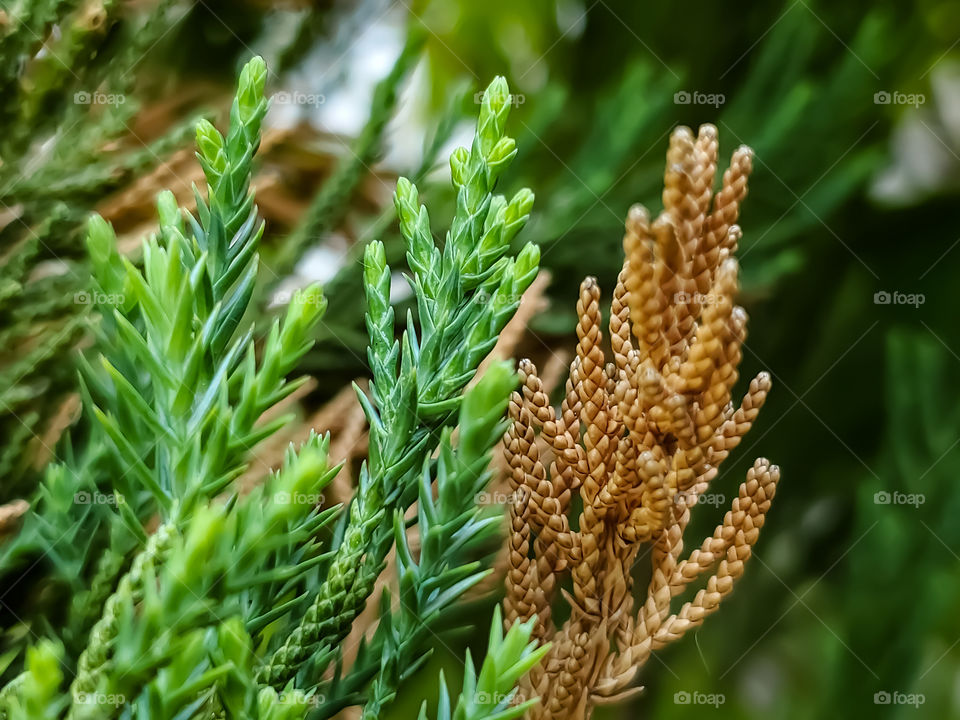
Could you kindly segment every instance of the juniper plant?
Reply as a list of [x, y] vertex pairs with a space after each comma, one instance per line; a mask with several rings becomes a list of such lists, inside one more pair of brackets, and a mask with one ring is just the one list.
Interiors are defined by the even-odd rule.
[[[644, 206], [630, 208], [624, 240], [625, 258], [612, 301], [609, 324], [613, 362], [604, 361], [599, 283], [590, 276], [581, 284], [578, 306], [577, 347], [559, 414], [551, 405], [543, 382], [529, 359], [521, 362], [524, 387], [510, 399], [511, 426], [503, 441], [514, 495], [510, 513], [509, 565], [504, 605], [507, 620], [535, 621], [534, 636], [553, 642], [549, 654], [524, 683], [527, 691], [542, 696], [543, 704], [528, 715], [538, 720], [591, 718], [594, 705], [624, 692], [652, 653], [701, 625], [729, 595], [752, 554], [780, 479], [779, 467], [757, 458], [720, 526], [686, 557], [681, 557], [692, 510], [704, 496], [719, 467], [753, 425], [772, 385], [765, 371], [753, 379], [739, 408], [732, 399], [746, 334], [747, 312], [735, 304], [739, 267], [734, 257], [742, 232], [736, 223], [752, 163], [752, 151], [742, 145], [735, 153], [715, 196], [712, 190], [717, 169], [718, 140], [716, 127], [703, 125], [696, 136], [684, 126], [671, 135], [664, 181], [663, 212], [652, 222]], [[652, 572], [644, 604], [634, 611], [634, 570], [642, 545], [650, 543]], [[558, 627], [551, 616], [553, 595], [568, 571], [572, 581], [569, 617]], [[673, 613], [673, 600], [704, 578], [705, 586]], [[571, 502], [578, 490], [580, 506]]]
[[[86, 292], [89, 269], [83, 241], [89, 210], [111, 196], [106, 205], [111, 214], [129, 218], [142, 199], [148, 203], [154, 194], [149, 170], [171, 171], [171, 153], [190, 144], [195, 118], [162, 128], [172, 97], [156, 98], [157, 81], [170, 88], [179, 68], [190, 68], [186, 94], [178, 93], [176, 104], [189, 103], [196, 59], [184, 55], [183, 37], [209, 36], [202, 24], [213, 19], [205, 7], [181, 0], [131, 4], [108, 0], [37, 0], [0, 3], [0, 164], [0, 333], [0, 486], [0, 508], [14, 500], [32, 496], [54, 444], [74, 406], [74, 364], [63, 360], [84, 337], [91, 295]], [[275, 272], [294, 262], [308, 240], [339, 222], [364, 176], [362, 170], [375, 159], [396, 105], [399, 88], [418, 58], [418, 42], [414, 38], [374, 97], [371, 119], [337, 173], [324, 187], [298, 230], [288, 238], [275, 238]], [[319, 27], [319, 21], [330, 14], [329, 8], [293, 8], [272, 12], [246, 5], [242, 12], [246, 22], [266, 13], [264, 39], [242, 41], [231, 33], [221, 38], [215, 55], [227, 67], [246, 44], [269, 47], [285, 61], [274, 66], [279, 73], [330, 31]], [[276, 33], [280, 18], [298, 19], [295, 38]], [[185, 77], [173, 84], [182, 90]]]
[[516, 153], [515, 141], [504, 133], [510, 106], [506, 81], [499, 77], [489, 86], [480, 109], [476, 135], [470, 150], [459, 148], [451, 157], [452, 180], [457, 190], [457, 209], [442, 250], [434, 242], [427, 209], [420, 204], [417, 188], [403, 177], [398, 181], [395, 200], [417, 302], [419, 330], [410, 314], [401, 341], [395, 340], [394, 313], [390, 303], [391, 274], [381, 242], [373, 241], [364, 256], [372, 398], [358, 393], [370, 425], [370, 458], [361, 471], [357, 496], [351, 504], [345, 534], [322, 587], [297, 628], [273, 654], [259, 676], [275, 686], [295, 676], [309, 656], [314, 659], [309, 672], [320, 674], [340, 652], [340, 645], [371, 592], [393, 540], [392, 511], [409, 507], [417, 497], [419, 469], [440, 441], [439, 430], [454, 423], [464, 387], [518, 305], [521, 294], [536, 276], [539, 253], [535, 245], [526, 245], [515, 259], [508, 255], [511, 241], [528, 219], [534, 195], [527, 189], [517, 192], [510, 201], [493, 192], [496, 182]]
[[107, 194], [156, 165], [158, 160], [189, 140], [193, 122], [178, 124], [162, 137], [145, 144], [136, 140], [129, 126], [141, 105], [136, 90], [138, 76], [130, 71], [183, 17], [169, 0], [134, 9], [113, 0], [86, 2], [41, 1], [4, 3], [0, 13], [0, 121], [4, 129], [0, 142], [0, 247], [4, 256], [0, 268], [0, 338], [5, 351], [0, 358], [0, 473], [0, 502], [29, 495], [39, 479], [35, 468], [49, 451], [51, 426], [73, 385], [74, 366], [63, 357], [81, 339], [89, 304], [84, 303], [88, 274], [82, 241], [88, 209]]
[[[440, 679], [440, 694], [436, 716], [437, 720], [477, 720], [494, 717], [503, 720], [510, 720], [521, 717], [538, 702], [537, 698], [526, 699], [519, 697], [515, 686], [518, 680], [540, 661], [549, 649], [547, 645], [536, 649], [536, 642], [528, 642], [533, 624], [533, 619], [521, 624], [514, 624], [505, 636], [499, 626], [500, 614], [499, 608], [495, 610], [489, 638], [488, 652], [478, 676], [468, 650], [463, 687], [456, 708], [451, 712], [450, 701], [442, 673]], [[418, 720], [428, 720], [427, 704], [424, 700]]]
[[[252, 157], [259, 142], [260, 124], [266, 110], [263, 61], [256, 59], [245, 66], [231, 114], [231, 129], [225, 138], [209, 123], [201, 122], [197, 130], [198, 155], [207, 179], [207, 200], [197, 196], [197, 219], [189, 215], [187, 224], [169, 192], [158, 201], [160, 232], [143, 246], [143, 271], [119, 256], [111, 228], [97, 216], [91, 220], [87, 239], [99, 295], [118, 306], [103, 305], [99, 363], [82, 362], [84, 397], [96, 426], [92, 453], [105, 462], [54, 467], [48, 479], [46, 501], [31, 517], [21, 542], [57, 542], [49, 535], [63, 527], [83, 527], [91, 515], [82, 510], [75, 517], [77, 501], [108, 487], [117, 512], [95, 514], [107, 520], [111, 541], [125, 533], [144, 545], [108, 600], [79, 660], [73, 685], [73, 717], [101, 717], [102, 705], [81, 702], [106, 687], [112, 688], [120, 651], [136, 646], [130, 637], [117, 641], [133, 604], [146, 605], [144, 579], [172, 566], [168, 556], [175, 555], [195, 522], [206, 528], [216, 519], [207, 511], [198, 521], [192, 517], [245, 468], [246, 451], [285, 420], [254, 427], [261, 414], [298, 386], [284, 378], [310, 346], [311, 330], [324, 310], [319, 288], [309, 288], [295, 297], [283, 320], [271, 328], [258, 363], [251, 331], [238, 331], [257, 278], [257, 245], [262, 229], [249, 187]], [[259, 572], [232, 591], [247, 593], [266, 583], [275, 591], [311, 568], [316, 561], [310, 545], [321, 522], [308, 514], [282, 533], [286, 556], [267, 544], [256, 553]], [[99, 586], [111, 588], [126, 559], [114, 541], [99, 559], [93, 586], [81, 594], [86, 610], [99, 614]], [[195, 592], [204, 589], [203, 578], [221, 588], [229, 573], [211, 561], [195, 583], [177, 582]], [[262, 625], [274, 605], [266, 606], [262, 595], [246, 597], [247, 620]], [[329, 474], [319, 473], [313, 461], [310, 488], [296, 487], [297, 493], [316, 493]], [[162, 525], [148, 539], [142, 528], [143, 521], [157, 513]], [[74, 617], [66, 635], [84, 635], [84, 617]], [[148, 625], [137, 624], [140, 643], [156, 640]], [[266, 523], [260, 541], [283, 527], [279, 519]], [[66, 558], [64, 570], [81, 566], [85, 559], [78, 553]], [[233, 558], [243, 544], [220, 549], [222, 558]], [[252, 515], [239, 537], [252, 540]], [[127, 683], [138, 676], [128, 667], [119, 666]], [[326, 523], [333, 515], [326, 512], [316, 517]], [[97, 476], [96, 469], [111, 471], [106, 478]], [[174, 596], [171, 612], [184, 600]], [[233, 517], [245, 517], [242, 504]], [[173, 620], [162, 612], [157, 619]]]
[[[90, 220], [87, 240], [102, 320], [98, 328], [100, 360], [81, 361], [82, 389], [94, 428], [94, 439], [74, 460], [52, 467], [43, 484], [40, 512], [29, 516], [23, 532], [6, 554], [9, 559], [37, 548], [53, 556], [62, 577], [75, 582], [84, 576], [90, 553], [106, 535], [110, 546], [98, 559], [91, 589], [80, 588], [74, 614], [99, 616], [104, 588], [109, 593], [134, 543], [146, 541], [141, 523], [158, 511], [165, 522], [188, 516], [194, 504], [219, 492], [243, 467], [244, 452], [277, 426], [253, 429], [259, 415], [297, 386], [285, 383], [285, 376], [308, 348], [309, 331], [324, 309], [318, 287], [299, 294], [289, 308], [282, 332], [278, 323], [267, 338], [260, 367], [256, 366], [251, 332], [237, 333], [257, 275], [257, 244], [262, 231], [249, 189], [252, 156], [259, 142], [260, 125], [267, 106], [263, 96], [265, 67], [255, 60], [244, 69], [228, 135], [224, 139], [207, 121], [197, 128], [198, 155], [208, 180], [208, 202], [197, 196], [198, 218], [189, 217], [189, 231], [169, 192], [158, 199], [159, 234], [143, 244], [143, 271], [118, 254], [112, 230], [99, 216]], [[73, 617], [67, 632], [84, 636], [89, 627], [84, 617]], [[91, 544], [62, 542], [64, 531], [89, 539]], [[116, 514], [101, 506], [104, 499], [116, 505]]]
[[[510, 243], [529, 215], [533, 194], [523, 189], [509, 201], [493, 192], [497, 180], [517, 150], [503, 131], [509, 107], [506, 82], [497, 78], [486, 92], [472, 149], [455, 151], [450, 165], [459, 202], [442, 251], [436, 246], [415, 186], [400, 180], [395, 200], [408, 250], [419, 323], [409, 313], [401, 341], [396, 340], [390, 296], [391, 270], [377, 241], [365, 253], [371, 397], [357, 391], [370, 425], [370, 452], [349, 510], [324, 506], [323, 489], [339, 469], [328, 462], [329, 439], [314, 434], [254, 491], [242, 494], [232, 481], [249, 466], [249, 450], [287, 420], [260, 421], [261, 416], [300, 385], [286, 380], [308, 348], [326, 304], [318, 286], [299, 291], [259, 347], [244, 321], [258, 275], [258, 243], [263, 230], [250, 188], [251, 165], [266, 108], [264, 62], [257, 57], [243, 69], [226, 137], [204, 120], [196, 127], [198, 157], [207, 181], [206, 196], [197, 191], [195, 216], [178, 208], [169, 192], [158, 198], [159, 232], [143, 243], [142, 269], [118, 254], [112, 228], [98, 216], [90, 220], [87, 240], [100, 307], [96, 359], [82, 359], [82, 392], [90, 436], [85, 446], [51, 469], [24, 532], [6, 555], [9, 560], [33, 543], [51, 554], [64, 576], [75, 570], [76, 600], [58, 637], [28, 650], [24, 671], [0, 692], [0, 718], [43, 717], [89, 720], [117, 717], [321, 718], [349, 705], [365, 705], [365, 717], [376, 717], [428, 655], [427, 642], [457, 598], [485, 575], [483, 554], [492, 550], [498, 519], [475, 502], [487, 482], [491, 448], [503, 431], [507, 397], [518, 378], [507, 363], [495, 364], [470, 390], [463, 392], [538, 270], [534, 245], [510, 257]], [[529, 643], [533, 624], [519, 624], [503, 638], [497, 616], [480, 678], [469, 662], [457, 718], [509, 718], [523, 712], [529, 703], [511, 707], [516, 681], [543, 655]], [[345, 673], [340, 644], [370, 595], [395, 543], [400, 591], [395, 604], [385, 592], [378, 626]], [[407, 512], [416, 501], [420, 552], [408, 538]], [[89, 545], [59, 549], [57, 533], [65, 529], [71, 539], [90, 537]], [[82, 571], [93, 562], [96, 570], [88, 584]], [[337, 664], [331, 679], [320, 682], [331, 663]], [[69, 693], [63, 693], [61, 677], [71, 677]]]

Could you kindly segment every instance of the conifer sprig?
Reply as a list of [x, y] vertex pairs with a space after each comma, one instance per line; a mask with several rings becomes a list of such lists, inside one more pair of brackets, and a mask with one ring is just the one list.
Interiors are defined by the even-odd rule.
[[[492, 551], [499, 518], [478, 504], [494, 444], [505, 428], [503, 414], [518, 377], [507, 363], [495, 364], [470, 390], [464, 390], [537, 272], [538, 250], [529, 244], [514, 258], [509, 245], [529, 214], [533, 194], [523, 189], [510, 201], [492, 192], [515, 147], [503, 131], [509, 104], [506, 84], [498, 78], [486, 92], [473, 148], [454, 153], [451, 172], [459, 195], [456, 213], [442, 251], [434, 245], [427, 215], [411, 182], [399, 182], [396, 199], [420, 316], [396, 339], [390, 295], [391, 271], [379, 241], [366, 248], [366, 267], [371, 395], [358, 394], [370, 427], [370, 452], [348, 512], [327, 505], [322, 492], [340, 468], [328, 467], [329, 438], [313, 434], [298, 451], [289, 450], [282, 469], [243, 495], [232, 484], [249, 463], [248, 450], [287, 420], [259, 421], [264, 413], [298, 386], [286, 379], [312, 344], [313, 329], [326, 307], [318, 287], [296, 293], [283, 320], [274, 323], [256, 352], [253, 331], [242, 328], [258, 275], [257, 246], [263, 229], [249, 185], [264, 112], [264, 63], [257, 57], [243, 69], [226, 137], [204, 120], [197, 127], [198, 156], [208, 184], [193, 216], [179, 209], [169, 192], [158, 198], [159, 233], [144, 242], [140, 266], [119, 255], [112, 227], [97, 216], [89, 222], [88, 243], [97, 295], [113, 300], [100, 306], [95, 359], [82, 360], [82, 393], [90, 437], [83, 449], [50, 469], [43, 487], [45, 500], [31, 515], [24, 538], [55, 554], [55, 532], [66, 526], [71, 539], [90, 537], [88, 549], [68, 548], [55, 560], [62, 573], [76, 568], [76, 592], [61, 643], [44, 641], [30, 649], [22, 673], [0, 691], [0, 719], [44, 717], [77, 720], [210, 718], [268, 720], [327, 717], [347, 705], [364, 705], [365, 718], [375, 718], [429, 655], [428, 643], [460, 595], [485, 576], [484, 554]], [[531, 705], [514, 703], [516, 681], [542, 655], [529, 644], [530, 622], [501, 635], [499, 616], [479, 678], [470, 662], [457, 718], [512, 718]], [[340, 644], [373, 591], [395, 542], [399, 585], [396, 607], [385, 592], [379, 625], [344, 676]], [[415, 501], [418, 543], [410, 541], [405, 515]], [[95, 493], [113, 502], [77, 503], [77, 492]], [[76, 659], [76, 673], [66, 692], [64, 676]], [[333, 680], [322, 681], [329, 664], [337, 663]]]
[[219, 627], [218, 647], [227, 641], [222, 635], [232, 634], [243, 644], [251, 627], [253, 636], [260, 639], [273, 603], [260, 591], [267, 588], [281, 595], [299, 582], [323, 557], [314, 539], [339, 509], [318, 510], [317, 499], [338, 468], [329, 469], [326, 459], [329, 441], [315, 436], [296, 454], [291, 453], [285, 468], [253, 493], [226, 505], [207, 505], [197, 508], [183, 529], [172, 528], [161, 552], [138, 556], [140, 584], [126, 583], [111, 599], [109, 620], [113, 633], [113, 652], [96, 677], [96, 685], [75, 694], [71, 718], [103, 718], [111, 716], [104, 702], [85, 702], [89, 696], [134, 698], [163, 682], [170, 673], [187, 682], [174, 693], [155, 693], [165, 709], [161, 717], [173, 717], [203, 689], [213, 690], [230, 670], [233, 655], [223, 653], [224, 662], [214, 663], [207, 658], [211, 633]]
[[[469, 652], [467, 653], [463, 686], [455, 709], [451, 711], [451, 704], [442, 671], [440, 677], [440, 694], [436, 716], [436, 720], [511, 720], [521, 717], [539, 702], [537, 698], [518, 698], [516, 687], [518, 680], [540, 661], [549, 650], [549, 645], [537, 648], [537, 641], [530, 641], [535, 623], [534, 619], [514, 624], [504, 637], [501, 625], [500, 610], [496, 608], [492, 621], [487, 653], [478, 676]], [[418, 720], [428, 720], [427, 704], [424, 700]]]
[[377, 719], [384, 705], [392, 701], [401, 683], [430, 657], [424, 647], [458, 597], [491, 572], [480, 560], [491, 550], [502, 520], [492, 509], [478, 506], [478, 498], [489, 482], [490, 450], [505, 429], [503, 418], [509, 392], [516, 386], [517, 376], [508, 362], [493, 365], [464, 397], [458, 421], [459, 443], [454, 447], [449, 429], [444, 430], [437, 460], [425, 459], [420, 477], [417, 511], [419, 558], [411, 546], [402, 511], [396, 509], [393, 523], [399, 593], [395, 609], [387, 592], [383, 594], [379, 625], [369, 647], [362, 647], [352, 671], [352, 682], [365, 675], [376, 678], [367, 694], [363, 718]]
[[442, 250], [434, 242], [427, 209], [420, 204], [416, 187], [401, 177], [394, 197], [413, 275], [410, 282], [417, 299], [419, 325], [409, 316], [401, 341], [395, 340], [395, 321], [390, 299], [391, 274], [382, 243], [374, 241], [366, 249], [364, 281], [368, 305], [369, 363], [373, 377], [370, 399], [359, 393], [370, 426], [369, 459], [361, 472], [358, 493], [350, 508], [349, 523], [323, 586], [296, 629], [276, 651], [261, 671], [261, 679], [278, 687], [294, 676], [307, 657], [321, 658], [315, 673], [327, 666], [371, 592], [393, 540], [392, 522], [386, 521], [396, 509], [404, 510], [417, 498], [419, 469], [440, 441], [440, 430], [454, 421], [463, 389], [517, 307], [521, 295], [538, 271], [539, 250], [528, 243], [515, 258], [509, 255], [511, 241], [526, 221], [534, 198], [528, 189], [519, 191], [510, 202], [493, 192], [496, 182], [516, 152], [514, 140], [504, 134], [510, 106], [507, 81], [497, 77], [484, 94], [472, 148], [455, 151], [451, 159], [452, 180], [457, 191], [457, 209]]
[[88, 243], [100, 292], [122, 299], [121, 306], [106, 314], [102, 335], [101, 372], [84, 363], [84, 382], [89, 405], [104, 434], [117, 466], [127, 468], [113, 489], [128, 524], [137, 527], [140, 519], [157, 509], [164, 522], [109, 601], [78, 664], [78, 674], [72, 686], [74, 697], [97, 691], [116, 633], [120, 597], [139, 598], [144, 575], [168, 550], [167, 539], [176, 540], [180, 524], [189, 520], [194, 508], [223, 490], [244, 469], [247, 450], [274, 431], [286, 418], [255, 428], [258, 417], [297, 386], [284, 379], [311, 345], [310, 332], [325, 307], [318, 287], [296, 294], [282, 324], [275, 322], [266, 340], [262, 358], [258, 364], [251, 331], [237, 332], [252, 295], [258, 267], [257, 245], [263, 229], [249, 188], [253, 156], [259, 143], [261, 122], [266, 111], [264, 88], [266, 68], [257, 57], [244, 67], [231, 111], [231, 127], [225, 139], [210, 123], [202, 120], [197, 129], [198, 156], [207, 180], [207, 201], [197, 193], [197, 218], [190, 216], [189, 231], [171, 193], [162, 194], [157, 204], [161, 231], [143, 244], [143, 271], [118, 254], [112, 230], [99, 216], [91, 219]]
[[[756, 459], [722, 523], [684, 558], [691, 515], [724, 461], [752, 427], [772, 385], [768, 372], [757, 374], [739, 406], [733, 396], [746, 335], [747, 313], [737, 304], [738, 266], [735, 255], [743, 231], [736, 225], [754, 155], [743, 145], [734, 152], [716, 196], [713, 191], [718, 155], [718, 133], [713, 125], [702, 125], [697, 134], [682, 126], [670, 135], [661, 214], [653, 222], [644, 206], [631, 207], [626, 224], [623, 267], [613, 294], [608, 324], [612, 358], [603, 350], [599, 284], [591, 276], [582, 281], [577, 308], [577, 346], [559, 413], [551, 404], [548, 390], [530, 360], [521, 361], [522, 388], [510, 401], [511, 426], [503, 441], [515, 498], [510, 508], [509, 564], [504, 605], [507, 622], [536, 620], [534, 636], [553, 645], [545, 660], [523, 682], [524, 691], [539, 694], [543, 702], [530, 717], [537, 720], [589, 719], [596, 704], [624, 692], [652, 653], [701, 625], [720, 605], [743, 574], [775, 494], [781, 471], [764, 458]], [[635, 610], [634, 569], [644, 545], [649, 543], [652, 570], [645, 601]], [[564, 592], [571, 612], [562, 624], [551, 617], [555, 596], [569, 572], [572, 592]], [[705, 579], [705, 585], [677, 609], [675, 599]]]

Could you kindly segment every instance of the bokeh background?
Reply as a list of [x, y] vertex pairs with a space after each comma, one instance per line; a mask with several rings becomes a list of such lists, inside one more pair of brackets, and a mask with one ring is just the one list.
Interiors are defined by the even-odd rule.
[[[621, 261], [622, 219], [634, 201], [658, 210], [667, 137], [676, 124], [714, 123], [719, 129], [722, 165], [740, 143], [755, 149], [754, 172], [741, 218], [742, 303], [752, 317], [741, 376], [771, 371], [775, 389], [756, 427], [717, 480], [716, 492], [732, 495], [754, 457], [764, 455], [781, 465], [783, 480], [753, 560], [734, 594], [700, 631], [653, 657], [641, 675], [643, 695], [597, 714], [603, 718], [960, 718], [960, 302], [960, 4], [943, 0], [859, 4], [803, 0], [781, 2], [646, 4], [617, 0], [330, 0], [316, 3], [207, 0], [39, 0], [0, 4], [0, 369], [0, 505], [28, 496], [78, 407], [71, 351], [87, 342], [82, 224], [94, 208], [112, 221], [131, 252], [149, 227], [155, 193], [168, 186], [187, 201], [199, 172], [190, 150], [192, 124], [199, 115], [223, 117], [239, 64], [256, 52], [268, 59], [273, 102], [256, 182], [258, 201], [267, 220], [261, 312], [267, 318], [278, 295], [317, 278], [325, 281], [330, 303], [320, 343], [302, 368], [318, 380], [301, 400], [305, 419], [366, 371], [358, 247], [374, 236], [385, 240], [392, 261], [402, 262], [402, 249], [392, 215], [391, 192], [397, 175], [416, 177], [435, 218], [452, 212], [446, 155], [467, 139], [478, 92], [497, 73], [508, 78], [517, 104], [509, 125], [520, 153], [503, 184], [508, 191], [529, 185], [538, 197], [526, 238], [541, 245], [550, 303], [534, 315], [519, 350], [541, 362], [572, 344], [578, 282], [589, 273], [610, 290]], [[437, 666], [456, 684], [465, 647], [479, 654], [495, 593], [476, 602], [476, 630], [438, 637], [432, 661], [394, 707], [394, 718], [412, 717], [421, 699], [436, 700]], [[3, 601], [23, 616], [56, 596], [39, 581]], [[696, 512], [695, 535], [711, 531], [723, 509]]]

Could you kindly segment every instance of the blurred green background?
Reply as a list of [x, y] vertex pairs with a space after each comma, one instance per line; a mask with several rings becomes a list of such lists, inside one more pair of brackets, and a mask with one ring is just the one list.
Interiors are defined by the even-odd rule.
[[[623, 218], [634, 201], [658, 211], [667, 136], [677, 124], [715, 123], [719, 130], [722, 166], [741, 142], [755, 149], [754, 171], [741, 219], [742, 303], [752, 317], [741, 377], [771, 371], [775, 388], [755, 428], [715, 482], [731, 498], [754, 456], [768, 456], [783, 469], [780, 490], [746, 575], [719, 614], [694, 635], [654, 656], [639, 677], [646, 691], [630, 703], [603, 709], [597, 717], [741, 718], [960, 717], [960, 337], [956, 294], [960, 264], [960, 3], [929, 0], [854, 5], [808, 0], [789, 2], [642, 4], [617, 0], [266, 2], [55, 2], [44, 0], [30, 10], [43, 17], [27, 32], [12, 30], [27, 3], [3, 2], [0, 154], [0, 338], [0, 503], [28, 495], [61, 425], [75, 377], [63, 351], [83, 341], [81, 223], [91, 208], [112, 209], [119, 229], [135, 237], [152, 201], [153, 184], [184, 180], [153, 175], [189, 144], [190, 123], [199, 113], [221, 113], [239, 63], [257, 51], [270, 63], [277, 140], [265, 148], [259, 200], [268, 219], [266, 264], [276, 275], [262, 295], [265, 316], [274, 290], [324, 278], [331, 301], [321, 344], [304, 366], [320, 380], [309, 403], [317, 405], [365, 371], [357, 246], [377, 235], [401, 258], [388, 195], [397, 174], [418, 176], [435, 217], [452, 210], [444, 159], [476, 109], [474, 93], [498, 73], [506, 76], [517, 99], [510, 126], [520, 152], [503, 188], [532, 187], [538, 198], [526, 238], [537, 240], [552, 278], [550, 308], [535, 318], [523, 349], [539, 360], [571, 343], [579, 279], [592, 273], [608, 291], [620, 266]], [[396, 704], [394, 717], [411, 717], [422, 698], [436, 699], [436, 665], [456, 684], [463, 647], [482, 654], [486, 621], [478, 615], [476, 635], [444, 636], [417, 686]], [[691, 528], [691, 541], [711, 531], [723, 512], [704, 507]]]

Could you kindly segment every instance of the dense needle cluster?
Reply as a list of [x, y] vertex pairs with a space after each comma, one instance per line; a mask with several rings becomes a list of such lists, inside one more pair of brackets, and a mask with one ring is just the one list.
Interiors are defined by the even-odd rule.
[[[505, 624], [536, 618], [535, 637], [553, 643], [543, 662], [529, 673], [524, 693], [542, 698], [528, 716], [535, 718], [588, 718], [594, 705], [622, 695], [652, 653], [700, 625], [732, 590], [756, 541], [779, 479], [779, 469], [763, 458], [755, 461], [730, 508], [713, 534], [684, 556], [684, 534], [692, 510], [717, 474], [719, 466], [753, 424], [770, 388], [770, 376], [763, 372], [753, 379], [739, 407], [731, 401], [746, 332], [747, 313], [735, 303], [739, 270], [734, 255], [741, 232], [736, 222], [753, 156], [746, 146], [736, 150], [718, 193], [713, 195], [718, 149], [716, 128], [705, 124], [696, 136], [685, 126], [672, 133], [667, 159], [662, 213], [652, 222], [643, 206], [630, 208], [624, 241], [625, 259], [614, 293], [608, 322], [612, 359], [603, 352], [599, 286], [593, 277], [583, 281], [578, 302], [577, 346], [559, 413], [554, 408], [532, 362], [521, 362], [522, 386], [509, 403], [512, 423], [504, 439], [514, 493], [510, 511], [509, 564], [506, 583]], [[633, 567], [648, 555], [653, 569], [645, 596], [635, 608]], [[572, 592], [561, 591], [570, 605], [570, 619], [556, 628], [550, 609], [568, 573]], [[675, 611], [671, 600], [697, 582], [703, 586]]]
[[[477, 502], [489, 480], [490, 453], [506, 428], [503, 419], [517, 376], [510, 363], [493, 363], [471, 384], [538, 271], [539, 250], [528, 243], [514, 256], [511, 243], [526, 223], [534, 197], [524, 188], [508, 199], [494, 190], [517, 150], [506, 130], [510, 92], [502, 77], [486, 88], [472, 145], [453, 152], [450, 170], [458, 202], [444, 243], [438, 247], [416, 185], [401, 177], [395, 197], [417, 311], [398, 329], [390, 297], [393, 274], [381, 241], [365, 246], [364, 276], [372, 382], [355, 390], [368, 426], [367, 457], [359, 472], [357, 490], [340, 506], [325, 495], [339, 469], [331, 461], [331, 439], [312, 432], [301, 446], [290, 446], [279, 470], [257, 465], [257, 447], [292, 420], [279, 412], [308, 379], [288, 380], [312, 345], [327, 302], [317, 285], [298, 290], [259, 342], [249, 318], [260, 274], [259, 242], [264, 228], [250, 181], [267, 106], [265, 62], [255, 57], [242, 70], [226, 135], [204, 120], [196, 126], [197, 156], [206, 182], [189, 213], [168, 191], [158, 197], [158, 230], [143, 242], [139, 260], [121, 256], [113, 227], [98, 215], [89, 221], [87, 243], [98, 298], [95, 347], [80, 360], [86, 442], [67, 446], [62, 462], [51, 464], [31, 508], [11, 507], [0, 513], [0, 530], [14, 513], [25, 516], [18, 534], [0, 548], [0, 575], [20, 571], [35, 554], [49, 559], [51, 576], [71, 585], [72, 600], [61, 616], [19, 631], [32, 640], [25, 651], [0, 652], [0, 720], [109, 720], [116, 717], [158, 720], [322, 720], [352, 706], [374, 720], [394, 701], [402, 684], [430, 658], [432, 638], [456, 625], [450, 614], [460, 596], [486, 576], [485, 555], [497, 546], [498, 516]], [[470, 658], [455, 706], [444, 684], [434, 713], [437, 720], [507, 720], [522, 715], [536, 700], [515, 701], [517, 680], [547, 651], [530, 639], [534, 623], [519, 623], [504, 633], [495, 615], [487, 655], [477, 671]], [[354, 630], [389, 563], [397, 580], [395, 594], [380, 586], [377, 623]]]

